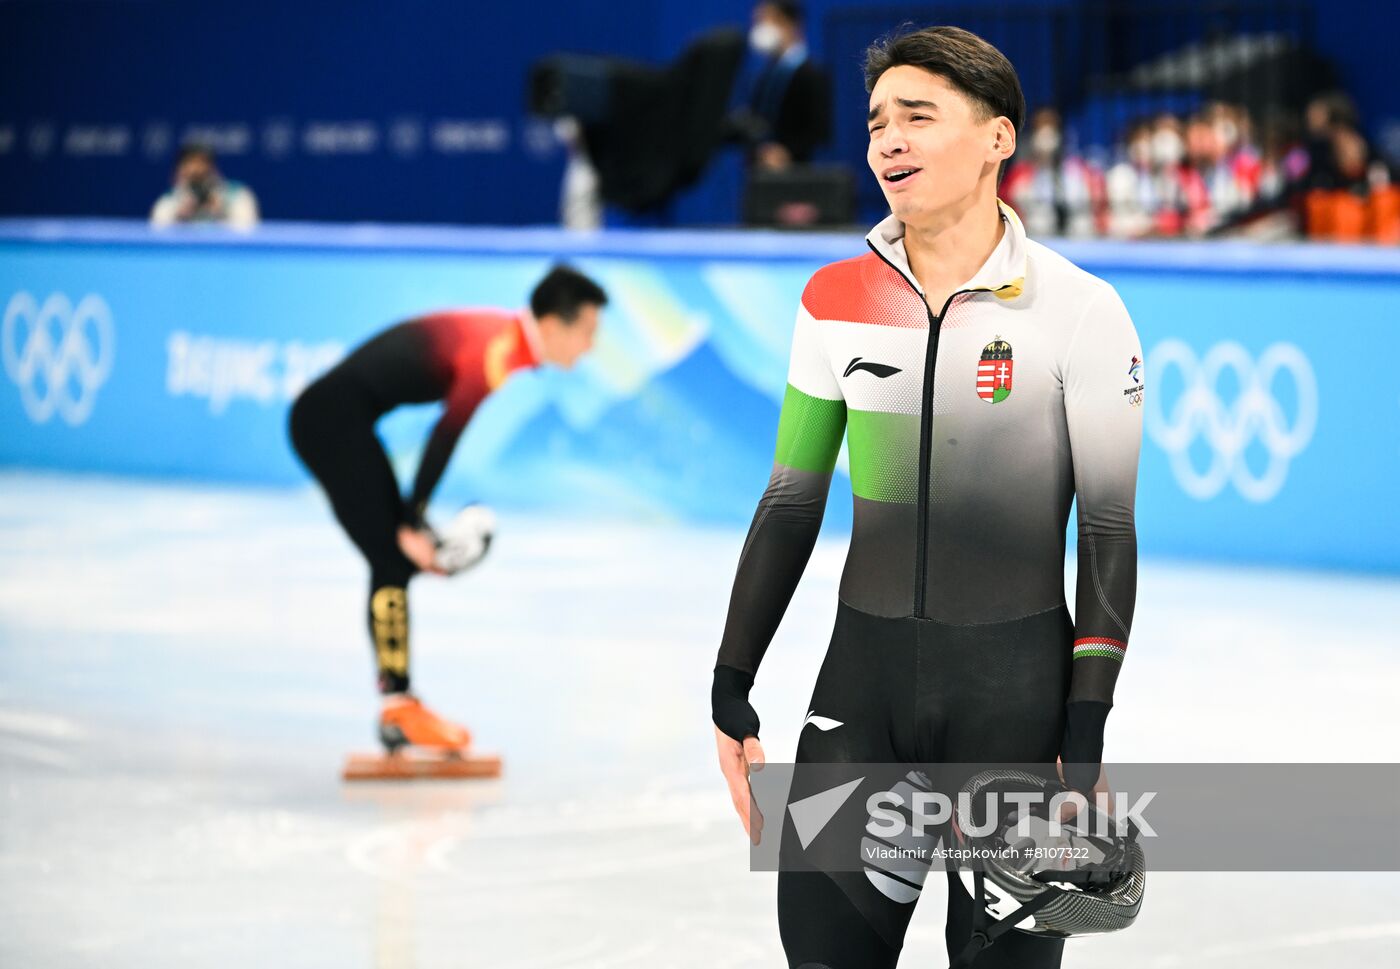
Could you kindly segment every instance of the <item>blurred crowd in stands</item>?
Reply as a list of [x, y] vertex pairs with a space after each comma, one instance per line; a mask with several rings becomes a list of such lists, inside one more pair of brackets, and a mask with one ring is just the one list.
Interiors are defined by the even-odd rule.
[[1193, 238], [1241, 234], [1256, 238], [1313, 238], [1346, 241], [1400, 242], [1400, 191], [1391, 166], [1372, 149], [1360, 131], [1355, 105], [1344, 93], [1331, 92], [1312, 99], [1301, 119], [1281, 114], [1256, 119], [1239, 105], [1212, 101], [1187, 118], [1167, 112], [1129, 124], [1115, 147], [1074, 145], [1058, 112], [1051, 108], [1038, 109], [1021, 135], [1018, 153], [1002, 184], [1001, 195], [1019, 211], [1031, 234], [1123, 238]]
[[[722, 28], [701, 35], [671, 64], [661, 67], [611, 56], [553, 55], [531, 66], [531, 110], [552, 120], [568, 155], [561, 191], [561, 222], [567, 228], [675, 224], [669, 207], [681, 190], [692, 187], [723, 145], [741, 148], [746, 170], [742, 202], [743, 224], [792, 228], [847, 227], [858, 223], [856, 182], [867, 176], [863, 164], [822, 153], [834, 135], [831, 76], [808, 55], [805, 8], [801, 0], [754, 0], [748, 32]], [[1367, 143], [1353, 99], [1335, 89], [1315, 96], [1301, 108], [1254, 110], [1232, 101], [1207, 100], [1186, 114], [1164, 110], [1115, 125], [1102, 114], [1121, 111], [1121, 99], [1096, 108], [1093, 99], [1066, 118], [1054, 107], [1040, 107], [1018, 133], [1018, 148], [999, 194], [1019, 212], [1031, 236], [1194, 239], [1236, 235], [1259, 239], [1310, 239], [1400, 244], [1400, 189], [1393, 164]], [[247, 185], [223, 177], [210, 147], [189, 143], [178, 151], [171, 186], [150, 211], [153, 225], [216, 224], [252, 229], [260, 221], [257, 200]], [[1275, 50], [1258, 38], [1243, 36], [1183, 47], [1133, 72], [1126, 96], [1138, 97], [1165, 76], [1178, 108], [1212, 79], [1196, 69], [1247, 51], [1261, 56]], [[1331, 76], [1312, 80], [1302, 92], [1335, 83]], [[678, 100], [694, 107], [682, 119], [675, 114]], [[1284, 97], [1254, 97], [1253, 105]]]

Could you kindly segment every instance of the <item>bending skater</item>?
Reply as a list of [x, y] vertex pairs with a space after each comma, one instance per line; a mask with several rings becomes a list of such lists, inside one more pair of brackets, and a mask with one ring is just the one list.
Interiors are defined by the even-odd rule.
[[[467, 730], [432, 713], [410, 691], [408, 583], [418, 572], [446, 573], [469, 564], [455, 548], [457, 561], [448, 563], [425, 519], [426, 508], [460, 436], [478, 405], [515, 371], [547, 363], [569, 369], [592, 345], [606, 294], [597, 283], [569, 267], [557, 266], [534, 288], [527, 311], [480, 309], [435, 312], [400, 323], [372, 337], [311, 385], [293, 402], [289, 430], [296, 453], [324, 490], [338, 521], [369, 566], [368, 622], [383, 703], [379, 726], [380, 739], [390, 752], [404, 746], [464, 749], [470, 740]], [[395, 407], [441, 400], [445, 408], [430, 435], [409, 495], [403, 496], [374, 425]], [[484, 554], [486, 534], [475, 554]]]

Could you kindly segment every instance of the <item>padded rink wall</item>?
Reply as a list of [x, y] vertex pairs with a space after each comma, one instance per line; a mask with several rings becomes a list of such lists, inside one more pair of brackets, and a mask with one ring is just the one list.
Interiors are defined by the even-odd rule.
[[[306, 482], [285, 440], [287, 406], [302, 386], [354, 344], [389, 323], [435, 308], [471, 305], [519, 306], [550, 262], [562, 257], [602, 280], [612, 297], [599, 347], [579, 370], [517, 375], [483, 407], [460, 446], [437, 497], [446, 506], [472, 497], [503, 507], [568, 515], [623, 516], [745, 525], [767, 480], [795, 305], [808, 275], [821, 264], [865, 251], [859, 236], [634, 232], [578, 237], [550, 230], [482, 230], [274, 225], [246, 238], [212, 231], [161, 234], [127, 223], [0, 221], [0, 275], [4, 376], [0, 384], [0, 464], [17, 467], [282, 485]], [[1368, 249], [1195, 244], [1062, 244], [1061, 252], [1118, 287], [1137, 324], [1145, 351], [1145, 436], [1138, 502], [1139, 535], [1144, 554], [1400, 572], [1400, 379], [1400, 252]], [[436, 410], [421, 406], [386, 417], [380, 428], [402, 476], [410, 475]], [[837, 476], [827, 514], [834, 529], [850, 522], [849, 480]]]

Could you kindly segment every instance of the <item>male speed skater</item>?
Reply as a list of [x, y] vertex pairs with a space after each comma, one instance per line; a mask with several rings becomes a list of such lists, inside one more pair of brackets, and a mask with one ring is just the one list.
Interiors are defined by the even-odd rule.
[[[489, 516], [469, 506], [441, 542], [428, 526], [425, 510], [462, 433], [479, 404], [515, 371], [547, 364], [569, 369], [592, 346], [606, 294], [597, 282], [562, 264], [552, 269], [533, 290], [526, 310], [473, 309], [433, 312], [387, 328], [350, 352], [341, 362], [305, 389], [291, 407], [290, 434], [294, 449], [328, 496], [335, 517], [368, 564], [370, 573], [367, 616], [382, 702], [378, 736], [390, 754], [404, 747], [446, 751], [464, 751], [471, 741], [468, 730], [433, 713], [410, 691], [408, 584], [417, 573], [449, 574], [473, 563], [489, 542]], [[375, 429], [377, 420], [396, 407], [441, 400], [444, 410], [430, 433], [409, 493], [404, 496]]]
[[[1068, 787], [1091, 792], [1100, 778], [1104, 731], [1133, 616], [1137, 572], [1134, 500], [1141, 431], [1141, 349], [1133, 324], [1115, 289], [1033, 240], [995, 193], [1001, 172], [1014, 150], [1026, 107], [1015, 69], [994, 46], [957, 27], [932, 27], [888, 38], [867, 51], [868, 164], [892, 211], [867, 235], [869, 253], [821, 268], [809, 279], [798, 309], [773, 471], [741, 553], [711, 690], [718, 755], [734, 804], [751, 836], [748, 767], [763, 762], [758, 715], [748, 699], [755, 675], [813, 550], [842, 437], [847, 441], [855, 514], [833, 633], [799, 738], [796, 764], [1055, 764], [1060, 757]], [[862, 871], [782, 870], [778, 879], [778, 926], [790, 966], [873, 969], [895, 966], [922, 884], [873, 863]], [[1012, 931], [974, 957], [977, 969], [1059, 967], [1064, 940]], [[959, 955], [972, 937], [974, 900], [950, 871], [946, 933], [950, 956]], [[1078, 578], [1073, 620], [1064, 596], [1065, 532], [1071, 501], [1078, 500]]]

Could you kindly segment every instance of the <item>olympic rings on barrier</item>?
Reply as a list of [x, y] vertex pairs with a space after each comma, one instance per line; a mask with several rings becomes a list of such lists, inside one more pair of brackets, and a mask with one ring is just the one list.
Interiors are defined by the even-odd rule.
[[115, 335], [110, 309], [100, 296], [88, 293], [75, 308], [64, 293], [52, 293], [41, 306], [31, 294], [21, 290], [10, 299], [0, 329], [0, 349], [6, 374], [19, 387], [21, 399], [30, 419], [38, 425], [47, 422], [56, 411], [70, 426], [80, 425], [91, 415], [98, 390], [111, 373], [115, 348]]
[[[1284, 485], [1290, 462], [1306, 448], [1316, 429], [1319, 399], [1316, 377], [1307, 356], [1293, 343], [1272, 343], [1255, 362], [1241, 344], [1228, 340], [1213, 345], [1199, 361], [1191, 348], [1182, 341], [1173, 339], [1160, 342], [1146, 357], [1152, 376], [1145, 417], [1149, 435], [1168, 454], [1175, 479], [1190, 496], [1205, 501], [1217, 495], [1229, 482], [1248, 501], [1265, 502], [1275, 497]], [[1273, 391], [1274, 380], [1286, 373], [1295, 389], [1298, 410], [1291, 425]], [[1176, 401], [1164, 414], [1163, 377], [1175, 366], [1186, 384]], [[1268, 453], [1267, 465], [1257, 476], [1245, 460], [1246, 449], [1257, 439]], [[1198, 437], [1203, 437], [1213, 456], [1204, 471], [1197, 471], [1189, 450]], [[1219, 394], [1219, 379], [1229, 370], [1239, 382], [1239, 394], [1227, 401]]]

